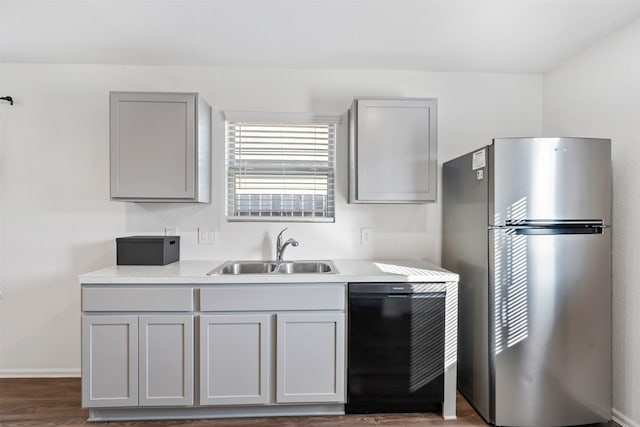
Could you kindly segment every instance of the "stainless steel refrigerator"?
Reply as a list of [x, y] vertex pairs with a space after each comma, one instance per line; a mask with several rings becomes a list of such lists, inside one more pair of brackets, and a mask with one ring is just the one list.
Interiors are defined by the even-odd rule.
[[582, 138], [495, 138], [492, 144], [445, 163], [443, 167], [443, 266], [459, 274], [458, 389], [488, 423], [509, 426], [565, 426], [609, 421], [611, 414], [611, 179], [610, 140]]

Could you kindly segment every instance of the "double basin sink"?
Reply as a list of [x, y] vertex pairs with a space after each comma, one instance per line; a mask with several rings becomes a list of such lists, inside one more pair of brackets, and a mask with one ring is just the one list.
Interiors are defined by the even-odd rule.
[[208, 275], [221, 274], [219, 275], [268, 274], [272, 275], [279, 274], [317, 274], [338, 273], [335, 265], [330, 261], [228, 261], [208, 273]]

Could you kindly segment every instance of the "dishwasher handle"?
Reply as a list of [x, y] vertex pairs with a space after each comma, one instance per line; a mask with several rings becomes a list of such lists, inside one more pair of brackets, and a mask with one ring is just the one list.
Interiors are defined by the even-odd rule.
[[355, 283], [349, 284], [349, 295], [377, 294], [398, 295], [409, 295], [433, 293], [443, 292], [442, 287], [445, 284], [441, 282], [430, 282], [428, 283]]
[[412, 285], [408, 283], [386, 284], [388, 283], [358, 283], [358, 284], [349, 284], [349, 295], [358, 294], [404, 294], [406, 295], [412, 293]]

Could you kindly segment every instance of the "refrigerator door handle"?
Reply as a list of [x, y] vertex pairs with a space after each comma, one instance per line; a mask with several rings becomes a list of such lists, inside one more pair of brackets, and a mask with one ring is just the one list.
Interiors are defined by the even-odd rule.
[[582, 235], [587, 234], [602, 234], [604, 226], [592, 226], [587, 227], [559, 227], [537, 228], [514, 228], [513, 233], [517, 235], [573, 235], [578, 234]]
[[504, 230], [507, 234], [526, 235], [558, 235], [581, 234], [602, 234], [604, 228], [608, 228], [608, 225], [604, 225], [602, 220], [507, 220], [505, 226], [490, 226], [489, 230]]
[[603, 219], [572, 219], [568, 220], [552, 219], [506, 219], [504, 227], [559, 227], [590, 227], [605, 226]]

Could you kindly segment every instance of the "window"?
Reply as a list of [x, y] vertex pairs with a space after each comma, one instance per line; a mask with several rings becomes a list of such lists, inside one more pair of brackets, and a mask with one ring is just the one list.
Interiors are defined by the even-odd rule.
[[248, 113], [225, 113], [226, 123], [227, 220], [334, 222], [334, 205], [335, 139], [337, 119], [287, 115], [263, 115], [257, 117]]

